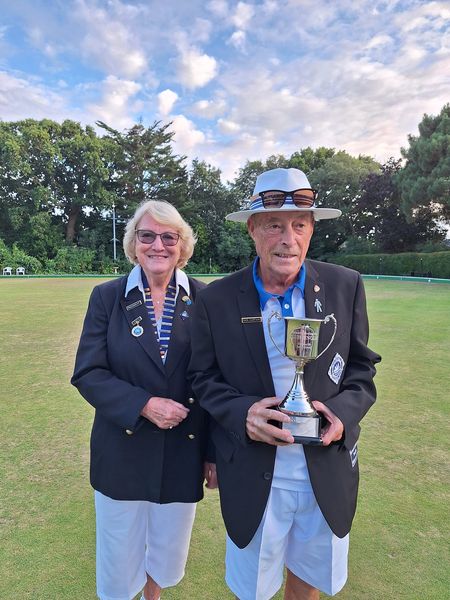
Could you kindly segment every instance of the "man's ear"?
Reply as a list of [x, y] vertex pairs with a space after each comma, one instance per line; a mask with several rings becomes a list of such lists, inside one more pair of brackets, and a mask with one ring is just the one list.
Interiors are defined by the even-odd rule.
[[253, 234], [255, 228], [254, 215], [252, 215], [248, 218], [247, 223], [247, 229], [249, 236], [253, 239], [254, 239]]

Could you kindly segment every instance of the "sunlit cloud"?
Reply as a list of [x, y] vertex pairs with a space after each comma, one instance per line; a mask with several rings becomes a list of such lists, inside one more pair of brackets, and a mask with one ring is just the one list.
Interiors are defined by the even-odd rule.
[[178, 94], [169, 89], [166, 89], [158, 94], [158, 111], [161, 116], [166, 116], [170, 114], [174, 105], [178, 98]]
[[192, 47], [182, 50], [178, 59], [177, 70], [178, 81], [185, 87], [189, 89], [201, 88], [207, 84], [216, 77], [218, 70], [218, 65], [216, 60], [212, 57]]
[[96, 102], [88, 104], [87, 107], [94, 120], [101, 120], [120, 129], [128, 128], [132, 125], [134, 120], [130, 104], [135, 98], [141, 87], [138, 83], [128, 80], [120, 79], [114, 76], [108, 76], [102, 83], [100, 87], [100, 99]]

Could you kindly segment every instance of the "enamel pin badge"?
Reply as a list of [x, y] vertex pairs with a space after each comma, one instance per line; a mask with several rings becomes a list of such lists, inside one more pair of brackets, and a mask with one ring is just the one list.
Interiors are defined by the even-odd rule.
[[182, 297], [182, 301], [188, 306], [190, 306], [192, 303], [192, 301], [189, 296], [185, 295]]
[[321, 313], [322, 311], [322, 304], [319, 299], [316, 298], [314, 304], [315, 308], [317, 313]]
[[142, 326], [139, 324], [142, 319], [142, 317], [138, 317], [138, 318], [131, 322], [133, 326], [131, 330], [131, 334], [135, 337], [139, 337], [143, 334], [144, 330]]

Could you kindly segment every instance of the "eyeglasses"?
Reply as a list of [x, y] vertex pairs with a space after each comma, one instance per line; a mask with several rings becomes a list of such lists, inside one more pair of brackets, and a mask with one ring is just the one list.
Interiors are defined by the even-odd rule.
[[152, 244], [156, 240], [157, 236], [159, 236], [163, 245], [166, 246], [175, 246], [178, 242], [181, 236], [177, 233], [168, 232], [164, 232], [160, 234], [149, 230], [140, 230], [134, 230], [140, 242], [146, 244]]
[[317, 191], [309, 188], [301, 188], [303, 189], [298, 189], [291, 192], [276, 190], [263, 191], [259, 193], [264, 208], [279, 208], [283, 206], [287, 197], [291, 198], [293, 203], [297, 207], [309, 208], [313, 206], [317, 197]]

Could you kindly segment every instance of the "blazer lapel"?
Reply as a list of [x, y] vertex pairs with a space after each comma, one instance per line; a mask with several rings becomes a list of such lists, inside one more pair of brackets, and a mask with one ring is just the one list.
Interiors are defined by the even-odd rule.
[[183, 301], [182, 298], [185, 297], [185, 292], [180, 287], [177, 299], [173, 319], [171, 333], [165, 365], [166, 372], [168, 376], [173, 373], [182, 357], [186, 355], [190, 350], [190, 339], [189, 335], [191, 312], [192, 314], [192, 306]]
[[[262, 382], [267, 396], [275, 395], [274, 387], [272, 378], [266, 349], [263, 326], [262, 322], [242, 323], [242, 320], [240, 325], [243, 329], [248, 345], [249, 352], [253, 359], [254, 364]], [[243, 278], [238, 299], [239, 309], [241, 317], [261, 317], [261, 313], [259, 297], [258, 293], [254, 285], [251, 266], [243, 272]]]
[[142, 294], [137, 287], [130, 292], [126, 298], [122, 297], [120, 303], [125, 316], [128, 322], [130, 332], [130, 336], [136, 320], [140, 319], [139, 323], [143, 328], [143, 332], [141, 336], [135, 338], [136, 342], [140, 344], [143, 349], [156, 365], [160, 369], [164, 372], [164, 366], [160, 357], [159, 346], [143, 300]]
[[[311, 263], [307, 261], [307, 265], [305, 287], [305, 312], [307, 318], [323, 319], [332, 312], [332, 308], [327, 306], [326, 297], [326, 288], [317, 271]], [[329, 342], [333, 333], [334, 325], [331, 320], [326, 324], [322, 324], [320, 329], [318, 349], [319, 353], [324, 349]], [[321, 356], [318, 361], [314, 360], [308, 363], [305, 368], [305, 384], [311, 385], [316, 373], [317, 366], [317, 362], [324, 359]]]

